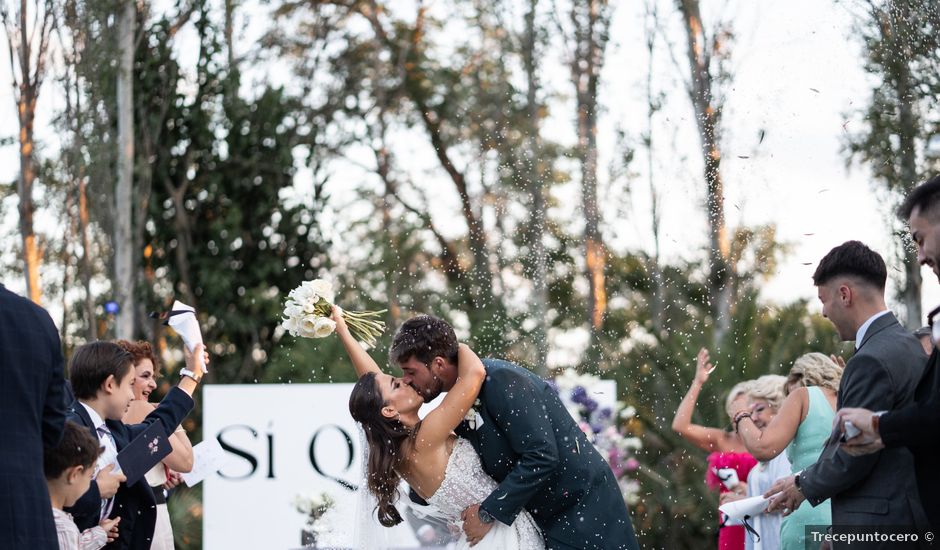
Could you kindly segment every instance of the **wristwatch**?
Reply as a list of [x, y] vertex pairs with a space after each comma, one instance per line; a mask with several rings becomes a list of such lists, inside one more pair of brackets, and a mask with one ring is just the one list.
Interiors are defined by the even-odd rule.
[[485, 524], [489, 524], [494, 523], [495, 519], [490, 513], [480, 507], [478, 510], [478, 515], [481, 523]]
[[189, 369], [184, 367], [185, 368], [181, 368], [179, 372], [181, 377], [188, 377], [195, 381], [195, 382], [199, 383], [201, 379], [201, 376], [196, 376], [195, 372]]
[[872, 428], [875, 436], [880, 437], [880, 417], [889, 411], [880, 411], [873, 413], [871, 420]]
[[802, 494], [802, 490], [800, 482], [800, 476], [801, 472], [798, 473], [794, 475], [794, 485]]

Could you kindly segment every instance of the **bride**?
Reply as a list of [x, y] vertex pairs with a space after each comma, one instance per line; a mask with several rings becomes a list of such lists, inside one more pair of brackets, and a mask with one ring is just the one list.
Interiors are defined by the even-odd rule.
[[[439, 406], [420, 419], [417, 412], [424, 401], [417, 392], [398, 378], [382, 373], [375, 362], [351, 335], [337, 307], [331, 317], [336, 323], [336, 331], [357, 372], [358, 380], [350, 396], [349, 407], [352, 416], [363, 428], [369, 449], [367, 470], [368, 488], [377, 500], [377, 517], [382, 526], [391, 527], [403, 521], [395, 505], [399, 482], [403, 477], [413, 490], [454, 524], [459, 526], [462, 512], [468, 507], [482, 502], [498, 484], [482, 470], [479, 458], [468, 441], [457, 437], [453, 432], [473, 406], [486, 375], [484, 365], [469, 347], [460, 343], [458, 354], [458, 380]], [[481, 539], [469, 541], [464, 533], [458, 542], [458, 548], [525, 550], [544, 549], [544, 543], [537, 526], [527, 512], [522, 512], [510, 526], [494, 521], [494, 527]]]

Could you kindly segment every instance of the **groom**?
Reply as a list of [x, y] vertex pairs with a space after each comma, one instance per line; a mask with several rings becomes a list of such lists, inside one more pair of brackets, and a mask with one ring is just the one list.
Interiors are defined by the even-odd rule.
[[[548, 549], [637, 549], [638, 545], [621, 492], [610, 468], [576, 424], [552, 388], [532, 372], [505, 361], [485, 359], [487, 375], [479, 394], [479, 402], [456, 430], [459, 436], [469, 440], [480, 457], [484, 470], [500, 484], [484, 501], [465, 510], [463, 528], [472, 544], [483, 538], [496, 520], [510, 526], [522, 508], [527, 510], [539, 526]], [[457, 340], [451, 325], [428, 314], [407, 320], [396, 334], [390, 350], [391, 362], [403, 368], [403, 380], [429, 401], [452, 388], [457, 378]]]

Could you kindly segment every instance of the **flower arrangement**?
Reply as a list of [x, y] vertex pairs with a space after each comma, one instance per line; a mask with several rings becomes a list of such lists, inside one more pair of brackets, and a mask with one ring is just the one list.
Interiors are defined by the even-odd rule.
[[327, 512], [332, 509], [335, 504], [335, 500], [326, 492], [309, 496], [298, 495], [294, 498], [293, 505], [298, 512], [306, 516], [305, 526], [301, 531], [301, 545], [304, 547], [316, 547], [318, 536], [328, 533], [328, 529], [324, 526], [320, 524], [320, 521]]
[[[289, 293], [284, 307], [282, 327], [293, 336], [299, 336], [309, 338], [324, 338], [335, 332], [335, 322], [331, 318], [335, 293], [331, 283], [321, 278], [311, 281], [306, 281]], [[371, 347], [375, 346], [377, 337], [385, 331], [385, 323], [378, 318], [388, 310], [372, 311], [350, 311], [342, 310], [342, 316], [353, 337]]]
[[297, 495], [292, 503], [298, 512], [307, 516], [307, 523], [312, 524], [317, 522], [328, 511], [335, 505], [335, 501], [327, 492], [324, 492], [310, 496]]
[[609, 464], [619, 484], [625, 500], [629, 505], [634, 505], [639, 501], [640, 486], [634, 475], [641, 465], [634, 455], [636, 451], [642, 448], [642, 442], [638, 437], [630, 436], [625, 426], [636, 414], [635, 408], [618, 401], [613, 407], [603, 406], [591, 396], [601, 381], [599, 377], [587, 374], [579, 374], [572, 369], [568, 369], [554, 378], [553, 382], [568, 410], [588, 439]]

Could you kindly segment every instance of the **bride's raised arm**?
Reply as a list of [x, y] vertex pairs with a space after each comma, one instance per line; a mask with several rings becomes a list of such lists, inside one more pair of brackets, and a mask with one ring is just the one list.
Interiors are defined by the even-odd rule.
[[459, 344], [457, 362], [458, 377], [453, 387], [447, 393], [439, 406], [430, 412], [422, 422], [415, 439], [415, 449], [432, 448], [446, 441], [452, 432], [465, 417], [477, 398], [486, 375], [485, 367], [477, 355], [466, 344]]
[[355, 338], [351, 334], [342, 316], [341, 309], [334, 305], [331, 317], [336, 324], [335, 332], [339, 337], [355, 369], [358, 379], [368, 372], [380, 373], [382, 372], [376, 363]]

